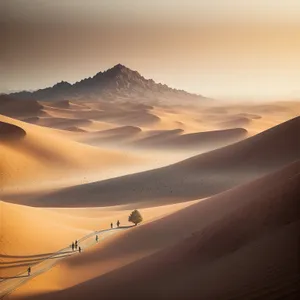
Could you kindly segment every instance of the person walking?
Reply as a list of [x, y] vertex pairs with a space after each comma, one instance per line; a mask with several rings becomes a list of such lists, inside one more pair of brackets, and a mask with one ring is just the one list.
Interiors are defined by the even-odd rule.
[[72, 251], [74, 251], [75, 244], [74, 243], [73, 241], [71, 247], [72, 247]]
[[82, 250], [80, 246], [79, 247], [78, 249], [79, 251], [80, 254]]
[[76, 239], [75, 244], [75, 250], [77, 250], [78, 246], [78, 241]]
[[113, 227], [113, 223], [111, 223], [111, 230]]
[[120, 225], [120, 221], [118, 219], [117, 223], [117, 227], [121, 226]]
[[31, 274], [31, 267], [29, 266], [27, 270], [28, 274], [29, 277]]
[[96, 242], [98, 242], [98, 235], [96, 235]]

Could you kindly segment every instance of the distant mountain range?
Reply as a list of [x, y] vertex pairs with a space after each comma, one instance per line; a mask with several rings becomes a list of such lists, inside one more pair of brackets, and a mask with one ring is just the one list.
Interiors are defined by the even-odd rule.
[[188, 93], [182, 90], [173, 89], [165, 85], [155, 82], [151, 79], [146, 79], [136, 71], [131, 70], [123, 65], [119, 64], [106, 71], [97, 73], [95, 76], [87, 78], [73, 84], [63, 81], [58, 83], [51, 87], [46, 88], [31, 92], [25, 91], [10, 94], [10, 96], [21, 99], [30, 99], [42, 101], [73, 100], [102, 100], [126, 100], [128, 99], [140, 102], [156, 102], [180, 99], [180, 100], [187, 99], [195, 100], [198, 99], [205, 99], [202, 96]]

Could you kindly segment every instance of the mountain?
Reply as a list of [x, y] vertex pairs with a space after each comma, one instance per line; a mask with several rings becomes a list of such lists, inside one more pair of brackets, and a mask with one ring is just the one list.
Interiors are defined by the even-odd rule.
[[203, 99], [204, 97], [197, 95], [188, 93], [182, 90], [173, 89], [164, 84], [156, 83], [151, 79], [146, 79], [136, 71], [131, 70], [123, 65], [119, 64], [106, 71], [97, 73], [95, 76], [87, 78], [73, 84], [63, 81], [56, 84], [54, 86], [32, 92], [25, 91], [11, 94], [9, 95], [19, 98], [26, 99], [45, 100], [52, 101], [68, 99], [107, 99], [118, 100], [134, 99], [143, 102], [143, 100], [148, 100], [156, 101], [172, 99], [189, 99], [193, 100], [198, 99]]

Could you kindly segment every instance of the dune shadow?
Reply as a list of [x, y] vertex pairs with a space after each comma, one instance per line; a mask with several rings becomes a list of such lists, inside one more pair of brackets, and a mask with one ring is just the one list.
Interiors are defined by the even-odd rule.
[[[8, 255], [0, 254], [0, 258], [30, 258], [39, 257], [48, 256], [63, 254], [73, 252], [71, 251], [63, 251], [61, 252], [57, 252], [45, 253], [33, 255], [20, 256], [14, 255]], [[16, 261], [19, 262], [23, 262], [21, 261]]]
[[61, 253], [54, 256], [36, 259], [24, 261], [6, 262], [1, 262], [0, 265], [0, 269], [11, 269], [21, 267], [25, 267], [29, 265], [35, 265], [47, 260], [54, 259], [64, 258], [73, 255], [70, 253], [75, 253], [75, 251], [68, 251], [70, 252]]
[[4, 277], [0, 277], [0, 283], [1, 281], [1, 280], [5, 280], [12, 279], [22, 278], [29, 277], [28, 275], [15, 275], [17, 276]]
[[129, 228], [136, 227], [135, 225], [129, 225], [127, 226], [120, 226], [116, 228], [113, 229], [125, 229]]
[[13, 265], [23, 263], [29, 263], [41, 261], [48, 259], [51, 259], [59, 257], [63, 255], [64, 254], [72, 253], [72, 251], [67, 251], [63, 252], [60, 252], [52, 255], [48, 255], [48, 258], [47, 256], [43, 257], [39, 257], [25, 260], [20, 260], [12, 261], [0, 262], [0, 267], [1, 269], [1, 265]]

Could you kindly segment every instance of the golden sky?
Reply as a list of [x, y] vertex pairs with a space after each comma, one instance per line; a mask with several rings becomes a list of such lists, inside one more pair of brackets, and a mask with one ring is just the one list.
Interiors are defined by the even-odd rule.
[[6, 92], [10, 90], [35, 89], [51, 85], [62, 80], [72, 82], [91, 76], [116, 64], [121, 63], [139, 72], [147, 78], [178, 88], [212, 97], [223, 98], [269, 98], [296, 97], [300, 95], [300, 0], [254, 0], [250, 1], [238, 0], [154, 0], [148, 1], [136, 0], [1, 0], [1, 5], [1, 81], [0, 92]]

